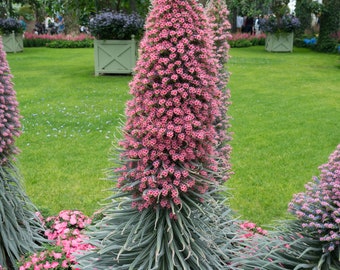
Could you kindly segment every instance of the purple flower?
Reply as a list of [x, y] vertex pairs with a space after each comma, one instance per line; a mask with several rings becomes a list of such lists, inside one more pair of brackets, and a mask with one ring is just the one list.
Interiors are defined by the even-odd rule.
[[13, 18], [1, 19], [0, 17], [0, 34], [10, 34], [14, 31], [16, 33], [23, 33], [24, 29], [22, 24], [17, 20]]
[[292, 15], [288, 14], [289, 15], [284, 15], [281, 17], [276, 17], [275, 15], [271, 15], [267, 18], [260, 19], [260, 27], [263, 32], [267, 33], [288, 32], [292, 32], [300, 28], [301, 26], [300, 20], [296, 17]]
[[144, 23], [144, 19], [137, 14], [136, 13], [128, 14], [121, 12], [106, 11], [95, 15], [95, 17], [90, 20], [89, 25], [89, 29], [92, 35], [98, 39], [107, 40], [105, 39], [127, 40], [131, 39], [132, 34], [137, 38], [140, 38], [143, 32]]
[[16, 97], [16, 93], [13, 87], [12, 78], [4, 50], [2, 48], [2, 41], [0, 36], [0, 165], [7, 163], [8, 160], [13, 159], [13, 155], [17, 153], [18, 151], [14, 144], [15, 138], [19, 136], [20, 132], [19, 130], [21, 126], [19, 119], [18, 103]]
[[337, 148], [330, 156], [328, 162], [319, 168], [321, 172], [320, 177], [314, 179], [314, 182], [311, 182], [306, 185], [306, 192], [296, 194], [289, 205], [289, 211], [296, 215], [305, 224], [305, 229], [314, 236], [319, 238], [324, 244], [326, 250], [332, 251], [340, 239], [340, 235], [338, 234], [340, 227], [340, 156], [340, 144]]

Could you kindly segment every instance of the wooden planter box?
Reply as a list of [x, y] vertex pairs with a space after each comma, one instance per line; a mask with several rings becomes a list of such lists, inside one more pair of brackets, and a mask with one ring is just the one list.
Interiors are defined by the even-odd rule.
[[134, 38], [130, 40], [94, 40], [95, 67], [95, 75], [97, 76], [101, 74], [130, 74], [133, 72], [137, 59], [137, 42]]
[[270, 33], [266, 34], [265, 47], [266, 50], [270, 52], [292, 52], [293, 50], [294, 32], [288, 33], [282, 32], [284, 33]]
[[2, 34], [2, 38], [3, 48], [5, 52], [22, 52], [23, 50], [23, 35], [22, 33], [18, 34], [12, 33], [13, 34], [3, 35]]

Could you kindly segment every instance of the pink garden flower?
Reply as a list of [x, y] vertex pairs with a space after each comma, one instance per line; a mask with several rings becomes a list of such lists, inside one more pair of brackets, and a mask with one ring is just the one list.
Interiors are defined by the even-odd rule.
[[87, 243], [88, 237], [83, 233], [83, 229], [93, 221], [80, 211], [64, 210], [59, 213], [59, 216], [52, 216], [44, 219], [39, 212], [39, 215], [42, 221], [47, 227], [45, 235], [48, 239], [53, 241], [53, 245], [47, 249], [22, 259], [19, 270], [50, 269], [69, 269], [77, 263], [75, 256], [81, 251], [92, 249], [94, 247]]
[[247, 221], [244, 221], [244, 222], [240, 224], [240, 228], [245, 232], [240, 232], [240, 233], [244, 238], [248, 238], [252, 237], [256, 235], [267, 235], [268, 232], [255, 224], [255, 223]]

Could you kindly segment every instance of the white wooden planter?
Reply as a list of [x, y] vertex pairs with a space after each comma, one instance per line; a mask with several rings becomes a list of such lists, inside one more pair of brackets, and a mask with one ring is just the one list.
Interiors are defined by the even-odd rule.
[[11, 34], [2, 35], [2, 38], [3, 48], [5, 52], [22, 52], [23, 50], [23, 34], [21, 33], [15, 34], [14, 32]]
[[95, 75], [97, 76], [101, 74], [131, 74], [135, 66], [137, 59], [137, 41], [133, 38], [130, 40], [94, 40], [95, 67]]
[[292, 52], [293, 50], [294, 33], [293, 32], [289, 33], [284, 32], [280, 33], [270, 33], [266, 34], [265, 49], [270, 52]]

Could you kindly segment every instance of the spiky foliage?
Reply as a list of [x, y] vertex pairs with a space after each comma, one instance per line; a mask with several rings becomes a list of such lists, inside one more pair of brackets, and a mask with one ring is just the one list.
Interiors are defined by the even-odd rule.
[[16, 263], [20, 256], [39, 248], [39, 243], [45, 241], [41, 235], [43, 228], [38, 217], [35, 215], [36, 209], [25, 193], [21, 185], [19, 176], [13, 163], [14, 155], [18, 151], [14, 145], [14, 140], [20, 134], [19, 130], [20, 126], [16, 96], [11, 79], [12, 78], [5, 53], [3, 50], [1, 36], [0, 39], [0, 222], [0, 265], [8, 269], [16, 269]]
[[[89, 243], [97, 247], [95, 251], [85, 253], [77, 259], [79, 269], [157, 269], [162, 270], [185, 269], [233, 269], [228, 266], [238, 241], [235, 236], [236, 232], [236, 226], [232, 218], [230, 209], [208, 196], [205, 205], [193, 201], [188, 197], [182, 198], [182, 209], [175, 207], [172, 211], [158, 206], [154, 208], [148, 208], [141, 211], [130, 206], [134, 199], [119, 197], [125, 195], [118, 191], [117, 195], [111, 198], [113, 202], [103, 210], [104, 218], [94, 226], [88, 228]], [[177, 216], [173, 219], [170, 214]]]
[[121, 165], [110, 178], [118, 183], [110, 202], [103, 210], [103, 219], [89, 228], [90, 243], [98, 248], [78, 258], [80, 269], [227, 269], [230, 258], [233, 254], [234, 239], [237, 229], [230, 210], [218, 196], [211, 196], [220, 190], [216, 157], [216, 131], [214, 127], [215, 116], [219, 114], [220, 91], [216, 86], [217, 75], [216, 64], [212, 51], [212, 41], [203, 8], [194, 0], [153, 0], [153, 7], [147, 19], [145, 35], [140, 43], [140, 57], [137, 64], [136, 73], [130, 86], [133, 99], [127, 103], [127, 120], [124, 130], [124, 138], [120, 143], [121, 151], [118, 158]]
[[230, 127], [229, 118], [227, 114], [230, 103], [230, 90], [227, 85], [230, 75], [225, 66], [229, 58], [228, 54], [230, 47], [227, 40], [232, 38], [230, 32], [231, 26], [228, 19], [229, 12], [224, 0], [210, 0], [207, 5], [206, 12], [209, 22], [210, 28], [212, 29], [213, 39], [213, 52], [217, 62], [218, 77], [217, 86], [221, 92], [221, 100], [219, 110], [221, 111], [215, 120], [215, 126], [217, 134], [217, 153], [218, 163], [222, 177], [220, 182], [222, 183], [228, 180], [231, 174], [231, 165], [229, 161], [230, 160], [231, 146], [227, 143], [231, 140], [231, 136], [228, 130]]
[[268, 269], [272, 270], [279, 269], [320, 269], [324, 270], [335, 269], [340, 269], [340, 237], [339, 233], [340, 225], [340, 199], [339, 195], [340, 179], [340, 144], [337, 148], [330, 156], [328, 162], [320, 167], [321, 173], [319, 178], [315, 178], [313, 182], [306, 184], [306, 192], [295, 194], [289, 206], [289, 211], [297, 216], [297, 220], [293, 220], [284, 222], [274, 231], [267, 237], [260, 237], [252, 241], [246, 245], [246, 255], [235, 260], [239, 262], [243, 269]]
[[293, 270], [302, 269], [317, 270], [315, 269], [326, 270], [334, 270], [339, 269], [340, 265], [338, 257], [335, 253], [325, 255], [318, 239], [310, 236], [303, 228], [301, 221], [297, 220], [282, 221], [278, 226], [266, 235], [256, 235], [256, 237], [249, 238], [240, 243], [239, 250], [236, 256], [232, 260], [232, 266], [244, 270], [278, 270], [289, 269]]

